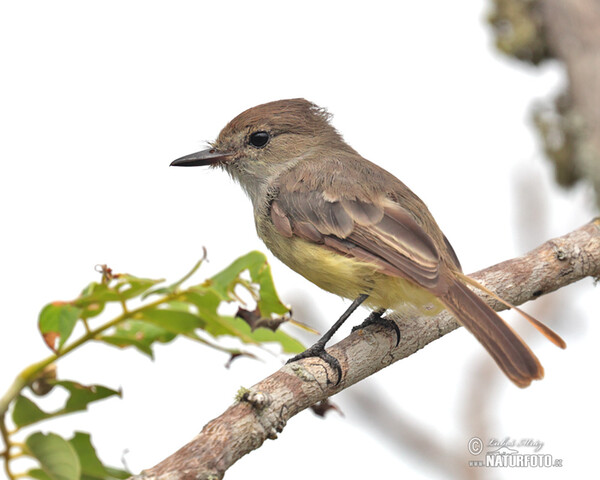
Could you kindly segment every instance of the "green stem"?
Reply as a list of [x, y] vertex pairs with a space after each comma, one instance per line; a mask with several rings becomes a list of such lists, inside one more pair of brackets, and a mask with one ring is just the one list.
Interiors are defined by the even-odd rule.
[[5, 450], [1, 453], [4, 458], [4, 469], [9, 480], [14, 480], [15, 477], [10, 468], [10, 461], [11, 457], [10, 454], [11, 444], [8, 432], [7, 431], [5, 421], [5, 414], [3, 413], [0, 417], [0, 434], [2, 438], [5, 445]]
[[134, 316], [138, 313], [147, 309], [151, 309], [163, 303], [171, 300], [178, 295], [172, 294], [133, 310], [125, 312], [108, 322], [90, 331], [58, 352], [42, 360], [27, 367], [19, 373], [5, 394], [0, 399], [0, 422], [5, 432], [4, 416], [8, 410], [10, 404], [22, 390], [42, 372], [45, 368], [83, 344], [88, 341], [93, 339], [106, 330]]
[[88, 321], [86, 318], [83, 318], [82, 320], [86, 333], [89, 333], [90, 331], [90, 329]]
[[169, 288], [176, 289], [193, 275], [199, 268], [206, 259], [207, 252], [205, 247], [201, 247], [203, 248], [203, 256], [193, 267], [186, 275], [176, 282], [169, 287]]
[[92, 330], [87, 327], [85, 335], [71, 343], [60, 351], [42, 360], [27, 367], [19, 373], [9, 388], [0, 400], [0, 434], [6, 447], [2, 454], [4, 458], [4, 467], [8, 480], [12, 480], [25, 475], [12, 473], [10, 466], [10, 461], [13, 457], [10, 453], [11, 447], [15, 446], [15, 443], [11, 443], [10, 436], [6, 425], [5, 418], [10, 404], [24, 388], [34, 380], [45, 368], [74, 350], [86, 342], [92, 340], [106, 330], [128, 319], [145, 310], [154, 308], [161, 304], [176, 298], [179, 294], [170, 294], [160, 299], [140, 307], [131, 311], [126, 310], [121, 314], [110, 321]]

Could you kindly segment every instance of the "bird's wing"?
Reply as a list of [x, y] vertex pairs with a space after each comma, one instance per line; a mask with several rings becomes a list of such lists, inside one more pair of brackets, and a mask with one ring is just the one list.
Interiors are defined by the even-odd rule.
[[382, 195], [370, 201], [344, 198], [320, 191], [292, 191], [281, 187], [275, 194], [271, 203], [270, 216], [278, 232], [287, 237], [297, 236], [305, 240], [326, 246], [340, 254], [371, 263], [380, 271], [389, 275], [406, 278], [428, 289], [434, 289], [438, 282], [440, 266], [440, 255], [432, 239], [417, 222], [411, 213], [396, 202]]

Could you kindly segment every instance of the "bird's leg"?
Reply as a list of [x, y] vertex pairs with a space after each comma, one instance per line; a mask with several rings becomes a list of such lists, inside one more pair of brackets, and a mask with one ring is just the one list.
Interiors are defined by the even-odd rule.
[[401, 333], [396, 323], [392, 320], [388, 318], [383, 316], [386, 310], [384, 309], [381, 309], [374, 311], [366, 318], [364, 322], [357, 326], [353, 327], [352, 332], [366, 327], [373, 324], [377, 324], [393, 328], [396, 334], [396, 347], [399, 343], [401, 338]]
[[361, 294], [356, 298], [348, 308], [327, 332], [313, 345], [303, 352], [289, 359], [286, 363], [294, 362], [304, 358], [319, 357], [331, 366], [337, 372], [337, 380], [336, 385], [340, 383], [342, 375], [341, 367], [338, 360], [325, 351], [325, 345], [355, 310], [368, 298], [368, 294]]

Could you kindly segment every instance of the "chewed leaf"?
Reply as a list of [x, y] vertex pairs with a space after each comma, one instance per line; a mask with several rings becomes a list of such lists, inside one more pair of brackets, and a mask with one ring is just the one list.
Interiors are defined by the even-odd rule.
[[[265, 341], [281, 343], [285, 351], [294, 352], [302, 350], [301, 344], [282, 332], [260, 332], [266, 329], [276, 330], [280, 323], [288, 320], [289, 308], [282, 303], [276, 293], [269, 265], [264, 254], [254, 251], [237, 259], [228, 267], [213, 277], [197, 285], [186, 288], [182, 287], [198, 269], [204, 260], [204, 255], [185, 276], [173, 284], [156, 286], [161, 280], [139, 277], [133, 275], [116, 273], [105, 265], [98, 266], [102, 276], [101, 281], [89, 283], [73, 302], [56, 302], [46, 306], [40, 315], [40, 329], [47, 345], [58, 354], [71, 335], [78, 320], [82, 319], [85, 332], [73, 347], [88, 340], [94, 340], [122, 348], [133, 347], [152, 358], [154, 343], [169, 343], [178, 335], [185, 336], [204, 345], [231, 354], [237, 352], [215, 340], [222, 336], [236, 337], [245, 343], [256, 344]], [[243, 309], [239, 312], [249, 323], [224, 315], [227, 310], [224, 304], [236, 301], [243, 304], [244, 293], [235, 288], [247, 290], [257, 307], [254, 312]], [[124, 312], [108, 324], [97, 326], [94, 318], [105, 311], [108, 303], [118, 303]], [[23, 418], [35, 416], [33, 408], [26, 399], [21, 401], [20, 409], [25, 412]], [[133, 308], [128, 301], [134, 299], [142, 305]], [[151, 303], [143, 302], [150, 295], [157, 297]]]
[[32, 400], [20, 394], [16, 399], [12, 414], [13, 421], [17, 427], [23, 427], [46, 419], [87, 409], [88, 404], [113, 396], [121, 396], [121, 392], [99, 385], [92, 385], [88, 386], [80, 384], [76, 382], [64, 380], [60, 381], [50, 380], [49, 383], [61, 387], [66, 390], [69, 394], [64, 407], [52, 412], [47, 412], [43, 410]]
[[84, 385], [72, 381], [62, 380], [53, 382], [55, 385], [60, 386], [69, 392], [69, 397], [64, 408], [58, 412], [62, 413], [69, 413], [84, 410], [86, 409], [88, 404], [97, 401], [113, 396], [121, 396], [122, 394], [120, 390], [115, 390], [99, 385]]
[[78, 457], [75, 450], [71, 444], [58, 435], [53, 433], [45, 434], [37, 432], [29, 436], [25, 442], [28, 454], [37, 459], [43, 472], [48, 477], [40, 476], [34, 478], [49, 478], [53, 480], [80, 480], [81, 472], [81, 468]]
[[241, 273], [249, 268], [247, 259], [248, 255], [237, 259], [230, 265], [207, 281], [203, 286], [210, 287], [218, 296], [221, 301], [231, 301], [235, 298], [231, 294], [232, 289], [234, 288]]
[[173, 293], [176, 289], [171, 286], [166, 286], [168, 287], [159, 287], [159, 288], [146, 291], [141, 297], [142, 299], [143, 300], [152, 295], [165, 295]]
[[91, 282], [81, 293], [74, 303], [78, 306], [83, 307], [91, 303], [103, 303], [107, 302], [120, 301], [121, 299], [118, 293], [107, 285], [109, 284], [95, 282]]
[[73, 302], [76, 306], [83, 309], [85, 318], [93, 317], [101, 312], [106, 302], [121, 302], [133, 298], [142, 294], [147, 291], [155, 285], [163, 281], [162, 279], [155, 279], [141, 278], [127, 274], [119, 274], [112, 277], [109, 283], [103, 282], [102, 283], [94, 282], [90, 283], [81, 293], [79, 297]]
[[163, 279], [152, 279], [135, 277], [135, 276], [127, 274], [120, 274], [118, 278], [118, 282], [114, 287], [123, 301], [140, 295], [150, 289], [155, 285], [164, 281]]
[[81, 309], [68, 303], [62, 302], [55, 302], [45, 306], [40, 313], [38, 322], [38, 326], [41, 333], [47, 346], [55, 352], [59, 351], [70, 336], [77, 321], [81, 313]]
[[231, 322], [232, 317], [228, 316], [223, 316], [218, 313], [217, 309], [221, 302], [216, 294], [210, 291], [195, 290], [186, 292], [183, 297], [187, 301], [193, 304], [197, 308], [199, 316], [205, 321], [204, 330], [214, 337], [226, 335], [237, 337], [246, 343], [257, 343], [245, 332], [250, 329], [241, 330]]
[[270, 267], [263, 254], [259, 252], [255, 252], [260, 254], [264, 259], [263, 264], [257, 263], [250, 271], [252, 281], [258, 283], [259, 287], [260, 297], [258, 303], [258, 307], [263, 317], [269, 317], [273, 314], [278, 315], [283, 315], [289, 312], [289, 308], [281, 302], [275, 288]]
[[205, 322], [209, 322], [219, 316], [218, 311], [221, 301], [218, 295], [214, 291], [200, 287], [192, 287], [182, 295], [181, 299], [195, 307], [199, 315]]
[[282, 315], [288, 312], [289, 308], [282, 303], [276, 292], [271, 274], [270, 267], [264, 254], [257, 251], [252, 251], [236, 260], [227, 268], [211, 278], [205, 285], [212, 288], [223, 301], [231, 301], [233, 297], [231, 293], [239, 281], [240, 274], [248, 269], [252, 282], [258, 285], [259, 293], [258, 307], [263, 317], [270, 317], [271, 314]]

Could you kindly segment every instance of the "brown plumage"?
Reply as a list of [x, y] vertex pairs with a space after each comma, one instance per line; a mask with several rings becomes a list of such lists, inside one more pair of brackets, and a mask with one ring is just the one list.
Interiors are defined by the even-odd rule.
[[[543, 378], [543, 369], [537, 358], [519, 336], [464, 283], [477, 284], [463, 275], [456, 254], [424, 203], [403, 183], [385, 170], [363, 158], [347, 144], [329, 122], [329, 115], [322, 109], [302, 98], [268, 103], [250, 109], [237, 116], [223, 129], [209, 154], [202, 152], [184, 158], [185, 164], [214, 164], [224, 168], [245, 188], [253, 203], [258, 234], [277, 257], [293, 269], [326, 290], [352, 299], [368, 293], [367, 303], [372, 307], [399, 310], [411, 304], [425, 312], [434, 313], [430, 306], [442, 304], [479, 340], [510, 379], [518, 386], [525, 387], [533, 380]], [[538, 329], [561, 347], [565, 345], [558, 336], [537, 322]], [[253, 145], [252, 135], [258, 132], [269, 141], [263, 145]]]
[[[332, 186], [323, 194], [323, 185], [315, 185], [309, 190], [292, 181], [304, 175], [294, 167], [277, 181], [277, 193], [271, 204], [271, 217], [276, 229], [284, 236], [296, 236], [304, 240], [323, 245], [335, 252], [372, 265], [377, 272], [409, 281], [433, 294], [481, 342], [508, 377], [520, 387], [525, 387], [534, 379], [543, 378], [543, 368], [535, 355], [515, 332], [456, 275], [460, 268], [453, 251], [424, 204], [406, 187], [390, 176], [385, 184], [395, 185], [395, 190], [366, 194], [363, 200], [345, 198], [345, 189], [339, 187], [335, 193]], [[353, 178], [352, 161], [344, 163], [345, 170], [339, 171], [343, 178]], [[402, 308], [397, 304], [383, 304], [379, 299], [374, 302], [378, 308]], [[418, 220], [411, 211], [419, 214]], [[372, 295], [372, 290], [363, 292]]]

